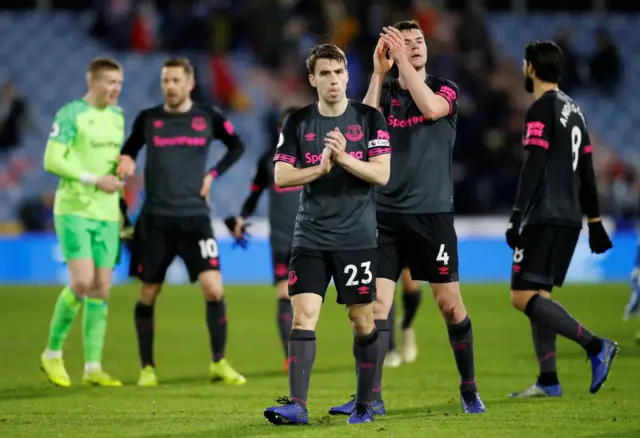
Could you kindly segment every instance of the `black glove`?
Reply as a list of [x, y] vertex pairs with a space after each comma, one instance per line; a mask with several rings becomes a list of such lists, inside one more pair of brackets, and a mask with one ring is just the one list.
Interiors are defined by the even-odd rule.
[[599, 254], [605, 253], [605, 252], [613, 247], [612, 243], [601, 221], [588, 223], [589, 235], [589, 245], [592, 253]]
[[522, 214], [520, 210], [513, 210], [512, 212], [507, 230], [505, 234], [507, 243], [512, 250], [514, 250], [519, 247], [520, 239], [520, 231], [522, 219]]
[[120, 235], [121, 239], [127, 240], [131, 240], [133, 238], [134, 228], [132, 223], [128, 215], [128, 208], [126, 202], [124, 198], [120, 198], [120, 206], [121, 220]]
[[[245, 250], [248, 248], [249, 241], [248, 238], [252, 236], [246, 231], [251, 224], [246, 222], [242, 227], [241, 233], [241, 237], [238, 238], [234, 236], [235, 241], [232, 248], [240, 247]], [[224, 222], [229, 230], [230, 234], [234, 235], [235, 230], [237, 222], [235, 215], [225, 218]]]

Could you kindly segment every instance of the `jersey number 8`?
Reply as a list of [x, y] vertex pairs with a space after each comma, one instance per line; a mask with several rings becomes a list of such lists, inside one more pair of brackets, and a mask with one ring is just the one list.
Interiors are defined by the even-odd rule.
[[582, 141], [582, 134], [581, 129], [577, 126], [573, 126], [571, 133], [572, 158], [572, 165], [573, 171], [576, 171], [578, 164], [579, 154]]
[[219, 251], [217, 243], [215, 239], [211, 238], [207, 239], [202, 239], [198, 241], [199, 247], [200, 247], [201, 255], [203, 259], [213, 259], [218, 257]]

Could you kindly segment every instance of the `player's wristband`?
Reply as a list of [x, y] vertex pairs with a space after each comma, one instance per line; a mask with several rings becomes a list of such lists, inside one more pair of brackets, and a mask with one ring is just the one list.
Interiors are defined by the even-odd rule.
[[99, 178], [96, 176], [87, 172], [83, 171], [79, 179], [82, 183], [90, 185], [95, 185], [97, 182]]
[[214, 180], [218, 178], [219, 177], [219, 173], [218, 170], [214, 169], [211, 169], [208, 174], [212, 176]]

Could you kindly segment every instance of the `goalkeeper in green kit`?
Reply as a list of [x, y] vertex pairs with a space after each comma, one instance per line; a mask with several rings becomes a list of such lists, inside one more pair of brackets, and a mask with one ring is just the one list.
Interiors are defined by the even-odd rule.
[[44, 166], [47, 171], [61, 177], [55, 197], [54, 212], [55, 229], [70, 275], [70, 282], [58, 296], [51, 320], [47, 347], [41, 357], [41, 368], [51, 382], [62, 387], [70, 387], [71, 381], [64, 365], [62, 354], [63, 344], [80, 309], [84, 303], [82, 326], [85, 365], [83, 380], [85, 384], [107, 387], [119, 387], [123, 384], [102, 370], [101, 361], [107, 325], [108, 299], [113, 269], [119, 256], [120, 238], [120, 213], [119, 200], [123, 182], [114, 175], [124, 136], [124, 117], [121, 109], [116, 106], [122, 85], [123, 75], [121, 66], [115, 60], [99, 58], [92, 61], [87, 70], [88, 91], [84, 98], [69, 102], [57, 112], [45, 151]]

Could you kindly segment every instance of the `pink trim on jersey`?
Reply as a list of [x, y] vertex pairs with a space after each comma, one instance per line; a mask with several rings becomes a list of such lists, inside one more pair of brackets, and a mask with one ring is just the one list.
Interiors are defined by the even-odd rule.
[[295, 165], [297, 161], [296, 157], [287, 154], [283, 154], [282, 153], [278, 154], [275, 154], [274, 159], [274, 161], [280, 161], [285, 162], [289, 164]]
[[444, 98], [449, 104], [449, 116], [453, 111], [453, 103], [457, 98], [457, 94], [455, 90], [445, 85], [440, 87], [440, 88], [435, 94], [440, 96]]
[[231, 121], [227, 120], [226, 119], [223, 123], [223, 127], [225, 131], [226, 131], [228, 135], [233, 136], [235, 133], [235, 128]]
[[259, 192], [260, 190], [260, 186], [256, 184], [251, 184], [250, 187], [250, 191], [253, 192]]
[[374, 147], [369, 149], [368, 150], [368, 157], [372, 157], [389, 154], [391, 153], [391, 147]]
[[549, 142], [545, 140], [538, 138], [527, 138], [523, 140], [523, 145], [526, 146], [536, 146], [541, 147], [545, 149], [549, 149]]
[[215, 169], [210, 172], [210, 173], [214, 180], [219, 176], [219, 172]]
[[592, 153], [593, 148], [592, 145], [585, 145], [583, 149], [583, 154], [588, 154]]

